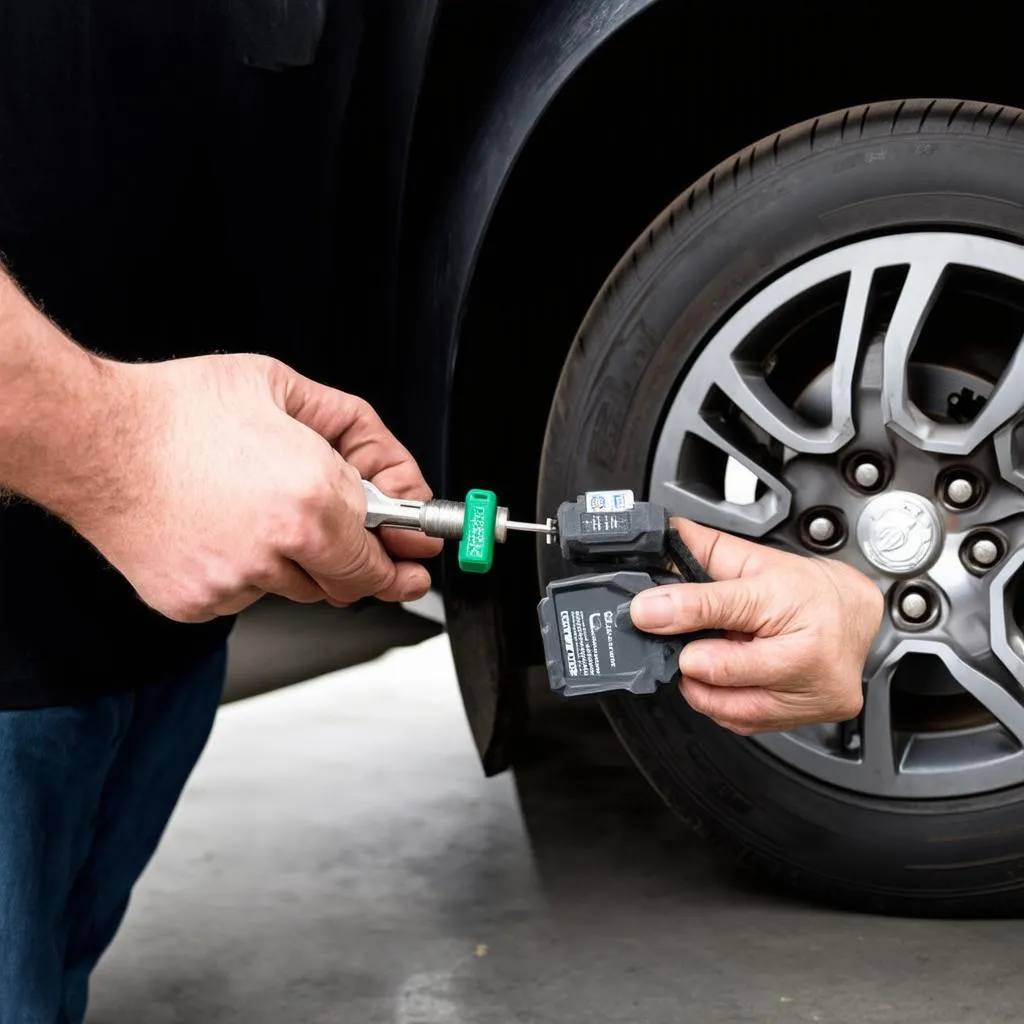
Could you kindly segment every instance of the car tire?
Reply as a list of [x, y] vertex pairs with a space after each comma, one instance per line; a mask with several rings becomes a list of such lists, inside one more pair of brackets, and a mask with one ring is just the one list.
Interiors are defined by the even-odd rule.
[[[614, 269], [588, 313], [568, 354], [550, 414], [540, 475], [538, 513], [545, 516], [562, 501], [588, 489], [625, 486], [649, 494], [653, 451], [673, 396], [717, 328], [746, 301], [796, 266], [857, 241], [907, 232], [952, 231], [1024, 245], [1024, 114], [1017, 109], [970, 102], [918, 100], [877, 104], [839, 111], [781, 131], [725, 161], [689, 188], [656, 219]], [[893, 799], [835, 786], [780, 759], [755, 741], [726, 732], [688, 707], [675, 686], [648, 697], [612, 695], [602, 701], [615, 731], [647, 778], [672, 808], [707, 836], [784, 885], [822, 900], [862, 910], [920, 916], [1017, 914], [1024, 910], [1024, 784], [952, 798]], [[550, 547], [539, 554], [542, 581], [570, 571]]]

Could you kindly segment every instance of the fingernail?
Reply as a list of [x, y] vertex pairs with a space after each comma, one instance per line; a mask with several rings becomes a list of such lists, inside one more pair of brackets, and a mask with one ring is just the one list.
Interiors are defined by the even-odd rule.
[[671, 598], [663, 593], [651, 592], [640, 594], [633, 598], [631, 605], [631, 616], [635, 625], [641, 629], [649, 629], [662, 628], [671, 625], [674, 617], [674, 607]]
[[706, 653], [699, 650], [691, 650], [685, 646], [680, 656], [680, 671], [684, 677], [691, 677], [706, 680], [710, 666], [710, 661]]

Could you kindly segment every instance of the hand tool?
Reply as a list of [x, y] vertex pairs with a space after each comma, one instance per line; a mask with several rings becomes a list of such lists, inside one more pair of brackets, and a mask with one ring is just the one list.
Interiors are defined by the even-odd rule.
[[605, 570], [551, 580], [537, 609], [551, 690], [569, 698], [619, 691], [648, 695], [678, 677], [678, 656], [686, 642], [708, 633], [669, 636], [647, 634], [632, 625], [629, 608], [633, 596], [647, 588], [674, 582], [708, 582], [710, 578], [670, 524], [667, 510], [655, 503], [636, 501], [630, 489], [591, 491], [560, 505], [556, 516], [541, 523], [511, 521], [491, 491], [471, 489], [464, 502], [443, 500], [415, 501], [387, 497], [366, 480], [367, 528], [386, 526], [416, 530], [435, 537], [460, 541], [459, 566], [467, 572], [488, 572], [493, 562], [494, 542], [505, 543], [509, 531], [531, 532], [559, 545], [562, 558], [570, 567]]
[[433, 537], [460, 541], [458, 560], [462, 571], [484, 573], [491, 569], [495, 542], [504, 543], [510, 530], [546, 535], [550, 543], [556, 529], [551, 519], [544, 524], [513, 521], [508, 518], [508, 509], [498, 505], [495, 492], [479, 489], [470, 490], [464, 502], [441, 499], [422, 500], [400, 499], [384, 495], [374, 484], [364, 480], [363, 487], [367, 502], [366, 529], [375, 529], [382, 526], [419, 531]]

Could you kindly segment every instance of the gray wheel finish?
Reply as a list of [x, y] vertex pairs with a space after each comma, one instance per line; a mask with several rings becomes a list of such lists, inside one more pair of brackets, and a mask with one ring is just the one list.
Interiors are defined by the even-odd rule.
[[[1024, 640], [1013, 611], [1024, 561], [1024, 436], [1024, 345], [1015, 345], [1000, 374], [980, 373], [970, 359], [917, 353], [929, 314], [959, 268], [983, 272], [971, 286], [982, 291], [994, 282], [1024, 283], [1024, 247], [969, 234], [919, 232], [859, 241], [807, 261], [767, 285], [725, 320], [701, 351], [674, 396], [657, 439], [650, 495], [677, 514], [770, 544], [842, 559], [870, 575], [888, 597], [888, 610], [865, 670], [865, 709], [857, 722], [761, 736], [752, 740], [790, 765], [828, 784], [876, 796], [919, 799], [970, 795], [1024, 783]], [[818, 296], [840, 303], [820, 369], [798, 386], [778, 384], [805, 372], [807, 363], [786, 348]], [[742, 500], [728, 493], [728, 469], [756, 477], [756, 488]], [[840, 545], [828, 549], [822, 516], [843, 525]], [[954, 399], [976, 395], [971, 415], [954, 415]], [[984, 322], [964, 350], [986, 346]], [[888, 305], [878, 300], [884, 284], [892, 295]]]

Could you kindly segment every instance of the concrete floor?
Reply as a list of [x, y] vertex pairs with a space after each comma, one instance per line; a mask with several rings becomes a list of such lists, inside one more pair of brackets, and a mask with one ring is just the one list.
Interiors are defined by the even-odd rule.
[[90, 1024], [602, 1024], [606, 1022], [921, 1022], [950, 1024], [1020, 1020], [1024, 989], [1017, 922], [923, 922], [869, 918], [823, 910], [765, 891], [727, 866], [662, 809], [612, 742], [601, 717], [578, 713], [570, 745], [551, 739], [553, 716], [571, 713], [561, 704], [542, 716], [535, 756], [519, 776], [484, 780], [475, 761], [443, 635], [353, 669], [227, 706], [160, 852], [140, 885], [126, 925], [95, 979]]

